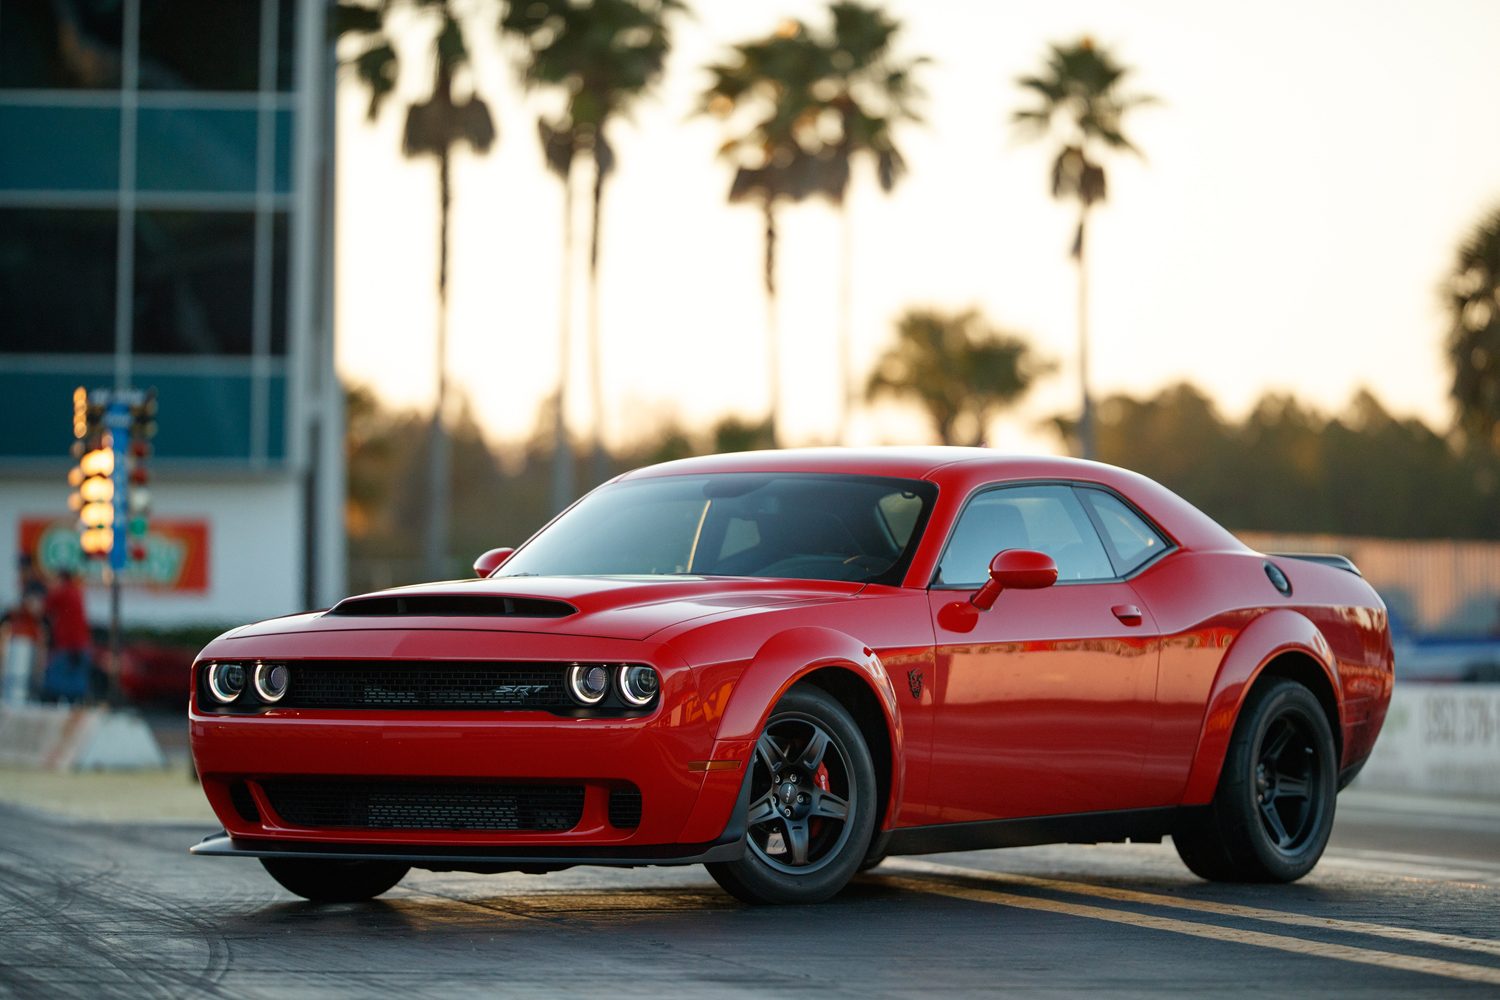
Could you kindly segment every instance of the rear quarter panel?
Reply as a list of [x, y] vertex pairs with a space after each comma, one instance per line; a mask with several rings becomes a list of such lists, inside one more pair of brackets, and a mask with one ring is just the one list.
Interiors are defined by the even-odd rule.
[[1301, 560], [1273, 559], [1292, 583], [1292, 595], [1283, 597], [1264, 573], [1265, 555], [1246, 551], [1180, 552], [1170, 554], [1132, 581], [1159, 624], [1163, 637], [1152, 743], [1145, 762], [1143, 786], [1150, 805], [1203, 804], [1212, 798], [1233, 726], [1246, 695], [1269, 663], [1285, 653], [1305, 654], [1319, 665], [1337, 700], [1341, 767], [1349, 767], [1368, 755], [1388, 704], [1393, 674], [1386, 612], [1382, 601], [1362, 579], [1345, 571]]

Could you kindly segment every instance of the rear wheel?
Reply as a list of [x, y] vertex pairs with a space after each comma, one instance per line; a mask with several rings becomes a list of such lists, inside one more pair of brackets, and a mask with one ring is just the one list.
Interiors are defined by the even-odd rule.
[[262, 858], [261, 863], [277, 882], [293, 893], [315, 902], [353, 902], [369, 900], [394, 887], [409, 870], [409, 866], [396, 862], [368, 861], [350, 861], [289, 858]]
[[1172, 838], [1181, 858], [1194, 873], [1212, 881], [1291, 882], [1307, 874], [1320, 860], [1332, 828], [1337, 790], [1337, 764], [1334, 737], [1321, 705], [1307, 688], [1291, 679], [1274, 678], [1257, 685], [1248, 698], [1237, 721], [1213, 802], [1175, 828]]
[[738, 861], [706, 865], [710, 873], [723, 889], [751, 904], [804, 904], [825, 901], [843, 888], [859, 868], [869, 848], [877, 805], [874, 766], [863, 738], [849, 713], [829, 694], [810, 685], [798, 685], [779, 700], [756, 745], [747, 780], [751, 783], [745, 855]]

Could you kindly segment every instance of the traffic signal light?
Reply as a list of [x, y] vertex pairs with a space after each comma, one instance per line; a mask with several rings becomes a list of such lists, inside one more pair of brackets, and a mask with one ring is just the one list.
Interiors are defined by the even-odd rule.
[[147, 487], [150, 480], [147, 460], [152, 453], [151, 440], [157, 432], [156, 414], [157, 410], [156, 389], [148, 389], [131, 407], [130, 440], [126, 459], [128, 471], [128, 531], [130, 559], [139, 562], [146, 558], [145, 536], [148, 528], [151, 496]]
[[111, 437], [104, 426], [103, 419], [108, 399], [108, 391], [89, 392], [81, 386], [74, 391], [73, 429], [75, 437], [72, 453], [80, 460], [69, 472], [68, 483], [75, 489], [69, 498], [69, 507], [78, 514], [82, 527], [80, 541], [86, 555], [100, 558], [108, 554], [113, 545], [114, 500], [115, 486], [113, 479], [115, 460]]
[[[148, 460], [152, 452], [151, 439], [156, 435], [157, 390], [87, 390], [80, 386], [73, 394], [73, 428], [75, 440], [71, 450], [78, 463], [67, 475], [72, 490], [68, 507], [78, 514], [81, 548], [91, 558], [111, 557], [116, 569], [123, 565], [122, 555], [138, 562], [146, 558], [145, 536], [149, 526], [150, 502]], [[115, 554], [117, 531], [127, 540], [128, 547]]]

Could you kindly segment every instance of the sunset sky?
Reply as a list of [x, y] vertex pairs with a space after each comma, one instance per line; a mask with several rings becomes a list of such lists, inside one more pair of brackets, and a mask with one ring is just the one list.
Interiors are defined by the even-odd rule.
[[[1448, 426], [1440, 286], [1460, 238], [1500, 199], [1499, 4], [1269, 3], [1234, 9], [1202, 3], [1005, 3], [929, 0], [885, 4], [904, 24], [897, 51], [933, 59], [922, 71], [925, 121], [899, 134], [911, 172], [890, 196], [881, 195], [866, 164], [854, 184], [854, 354], [861, 379], [892, 336], [892, 322], [907, 306], [978, 307], [1060, 366], [992, 427], [991, 444], [1012, 450], [1055, 451], [1060, 445], [1040, 421], [1077, 408], [1075, 278], [1068, 255], [1075, 210], [1048, 197], [1049, 146], [1017, 143], [1008, 120], [1025, 99], [1013, 80], [1039, 68], [1048, 43], [1089, 35], [1136, 69], [1129, 88], [1161, 98], [1127, 123], [1145, 159], [1117, 156], [1108, 163], [1111, 196], [1092, 226], [1094, 391], [1144, 394], [1185, 378], [1214, 394], [1226, 415], [1240, 416], [1264, 390], [1288, 391], [1333, 412], [1365, 385], [1394, 411]], [[670, 417], [696, 429], [728, 413], [759, 419], [766, 399], [760, 220], [755, 207], [725, 204], [732, 168], [714, 157], [724, 135], [719, 121], [692, 115], [712, 62], [732, 43], [769, 33], [783, 16], [825, 25], [821, 3], [692, 0], [693, 15], [673, 21], [674, 50], [661, 86], [610, 133], [620, 164], [606, 191], [601, 302], [607, 441], [638, 439]], [[500, 139], [487, 157], [460, 153], [455, 171], [450, 373], [496, 442], [524, 437], [557, 380], [562, 185], [544, 170], [534, 121], [557, 97], [521, 89], [514, 50], [496, 43], [492, 8], [477, 2], [467, 26], [478, 88], [495, 114]], [[400, 91], [372, 126], [363, 117], [367, 98], [350, 78], [339, 93], [338, 319], [342, 373], [399, 405], [430, 406], [434, 383], [437, 182], [434, 161], [399, 156], [403, 106], [431, 86], [420, 61], [432, 29], [414, 21], [400, 39], [406, 62]], [[832, 208], [815, 201], [782, 211], [781, 268], [785, 443], [829, 442], [836, 424], [838, 223]], [[852, 443], [927, 442], [931, 432], [917, 410], [888, 403], [856, 411]], [[580, 298], [569, 417], [580, 432], [589, 422]]]

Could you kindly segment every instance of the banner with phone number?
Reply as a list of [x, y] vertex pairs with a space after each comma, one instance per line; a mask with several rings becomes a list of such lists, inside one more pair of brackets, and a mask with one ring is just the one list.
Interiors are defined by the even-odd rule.
[[[120, 575], [121, 585], [161, 592], [184, 593], [205, 593], [208, 587], [209, 531], [207, 520], [153, 518], [144, 539], [145, 559], [128, 559]], [[84, 583], [90, 586], [103, 586], [104, 560], [85, 558], [80, 545], [76, 519], [71, 517], [43, 517], [23, 517], [20, 521], [20, 550], [31, 556], [41, 573], [49, 579], [65, 567], [79, 572]]]

